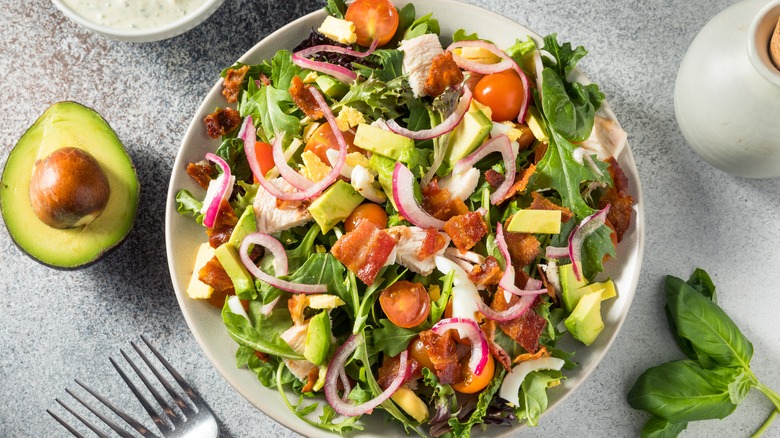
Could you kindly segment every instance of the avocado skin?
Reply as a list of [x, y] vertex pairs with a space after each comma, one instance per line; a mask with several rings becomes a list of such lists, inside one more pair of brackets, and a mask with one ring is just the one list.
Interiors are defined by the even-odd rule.
[[[106, 120], [94, 110], [75, 101], [61, 101], [50, 106], [22, 135], [10, 153], [4, 166], [0, 183], [0, 212], [12, 241], [24, 253], [43, 265], [57, 270], [72, 270], [84, 268], [100, 260], [119, 246], [125, 239], [134, 226], [140, 195], [140, 188], [135, 168], [124, 146]], [[29, 186], [36, 160], [41, 160], [55, 150], [66, 146], [79, 147], [91, 154], [109, 176], [111, 192], [108, 205], [101, 215], [87, 226], [61, 230], [47, 226], [34, 214], [29, 198]]]

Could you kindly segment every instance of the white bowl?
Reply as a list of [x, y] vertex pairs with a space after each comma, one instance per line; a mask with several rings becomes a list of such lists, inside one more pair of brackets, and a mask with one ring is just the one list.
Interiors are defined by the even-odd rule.
[[81, 15], [61, 0], [52, 0], [53, 4], [70, 20], [91, 31], [109, 38], [122, 41], [141, 42], [149, 42], [162, 40], [174, 37], [190, 30], [204, 21], [213, 14], [225, 0], [206, 0], [199, 6], [184, 16], [156, 27], [134, 29], [111, 27], [99, 24]]
[[[211, 90], [197, 111], [186, 133], [175, 161], [169, 187], [166, 211], [166, 249], [172, 281], [179, 304], [190, 329], [206, 355], [222, 375], [242, 396], [267, 415], [287, 427], [305, 436], [333, 436], [324, 431], [306, 424], [286, 408], [276, 390], [263, 387], [251, 371], [236, 368], [234, 357], [237, 345], [229, 336], [220, 316], [220, 311], [205, 302], [187, 298], [186, 287], [192, 272], [198, 246], [206, 240], [204, 229], [193, 220], [177, 213], [175, 197], [178, 190], [186, 189], [199, 194], [204, 192], [185, 172], [187, 163], [201, 160], [206, 152], [213, 152], [221, 142], [207, 137], [202, 119], [217, 106], [223, 107], [227, 104], [221, 94], [221, 79]], [[605, 276], [611, 277], [617, 286], [618, 298], [604, 303], [602, 310], [605, 327], [596, 341], [588, 348], [566, 336], [558, 345], [576, 353], [577, 369], [565, 372], [567, 379], [549, 391], [548, 413], [584, 382], [595, 369], [614, 340], [628, 312], [638, 281], [644, 243], [644, 207], [638, 174], [631, 150], [628, 145], [617, 160], [629, 179], [629, 189], [635, 199], [636, 217], [617, 250], [617, 259], [605, 264]], [[502, 48], [509, 47], [518, 38], [524, 39], [528, 35], [538, 39], [537, 34], [509, 19], [481, 8], [451, 0], [428, 0], [415, 2], [418, 17], [431, 12], [440, 22], [442, 35], [450, 35], [459, 28], [478, 33], [480, 37], [489, 39]], [[252, 64], [271, 58], [278, 49], [292, 49], [325, 19], [325, 11], [317, 11], [292, 22], [270, 35], [247, 52], [239, 61]], [[402, 426], [394, 424], [390, 427], [384, 423], [384, 414], [366, 416], [365, 431], [350, 432], [349, 436], [402, 435]], [[518, 428], [489, 428], [483, 433], [476, 427], [473, 433], [480, 436], [506, 436]], [[605, 104], [600, 111], [606, 116], [615, 117]], [[588, 81], [584, 76], [578, 75], [577, 80]], [[397, 7], [407, 2], [395, 1]]]

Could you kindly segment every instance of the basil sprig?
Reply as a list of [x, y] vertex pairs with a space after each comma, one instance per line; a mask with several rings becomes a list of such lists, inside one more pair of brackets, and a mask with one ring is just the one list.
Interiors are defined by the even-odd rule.
[[767, 428], [780, 410], [780, 394], [761, 384], [750, 368], [750, 364], [753, 354], [753, 346], [732, 320], [715, 302], [715, 286], [705, 271], [698, 268], [687, 282], [672, 276], [666, 276], [665, 291], [667, 302], [666, 311], [673, 334], [679, 346], [688, 359], [670, 362], [648, 369], [638, 378], [628, 394], [628, 402], [635, 409], [647, 411], [653, 415], [647, 422], [642, 431], [642, 437], [676, 437], [692, 420], [721, 419], [732, 413], [753, 387], [770, 399], [776, 409], [756, 434], [760, 435]]

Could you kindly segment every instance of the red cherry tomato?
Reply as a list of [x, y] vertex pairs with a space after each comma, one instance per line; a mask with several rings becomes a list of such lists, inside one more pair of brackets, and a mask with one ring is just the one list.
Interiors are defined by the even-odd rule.
[[492, 112], [492, 120], [498, 122], [512, 120], [518, 116], [524, 97], [524, 88], [521, 80], [517, 73], [513, 70], [509, 69], [498, 73], [490, 74], [483, 76], [477, 84], [474, 90], [474, 98], [479, 102], [491, 108]]
[[430, 311], [430, 298], [425, 288], [422, 284], [408, 281], [398, 281], [386, 289], [381, 292], [379, 299], [381, 308], [390, 321], [397, 326], [403, 328], [412, 328], [422, 323], [427, 317]]
[[[313, 133], [305, 145], [304, 151], [311, 151], [315, 154], [326, 164], [330, 164], [326, 154], [327, 149], [339, 150], [339, 146], [334, 134], [329, 124], [323, 122]], [[354, 134], [348, 131], [343, 131], [342, 134], [347, 144], [347, 152], [363, 152], [361, 149], [354, 146]]]
[[399, 18], [397, 10], [389, 0], [356, 0], [347, 8], [345, 19], [355, 24], [355, 31], [357, 35], [357, 43], [364, 47], [369, 47], [373, 40], [378, 40], [378, 47], [385, 45], [391, 40], [397, 29], [399, 22]]
[[488, 360], [482, 372], [479, 376], [474, 375], [467, 366], [470, 356], [466, 356], [461, 364], [462, 371], [464, 376], [464, 381], [452, 384], [452, 388], [458, 392], [470, 394], [478, 392], [485, 388], [493, 378], [495, 365], [492, 355], [488, 355]]
[[[257, 141], [254, 148], [256, 157], [261, 171], [264, 176], [268, 171], [275, 167], [274, 160], [273, 162], [272, 146], [268, 143]], [[255, 183], [258, 182], [255, 175]]]
[[384, 208], [374, 203], [364, 203], [355, 208], [345, 221], [345, 230], [348, 232], [354, 230], [362, 221], [369, 221], [375, 225], [380, 229], [384, 229], [387, 225], [388, 217]]

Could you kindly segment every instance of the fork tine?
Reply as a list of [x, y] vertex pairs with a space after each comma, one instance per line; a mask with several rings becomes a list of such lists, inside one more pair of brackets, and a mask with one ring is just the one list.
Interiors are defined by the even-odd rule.
[[85, 407], [91, 412], [99, 418], [107, 425], [116, 432], [123, 438], [133, 438], [133, 435], [132, 435], [123, 429], [113, 421], [102, 414], [69, 389], [66, 388], [65, 391]]
[[173, 377], [187, 395], [199, 408], [203, 402], [199, 396], [189, 384], [177, 371], [162, 355], [147, 339], [145, 336], [141, 335], [141, 338], [147, 346]]
[[133, 347], [152, 372], [164, 387], [169, 394], [185, 415], [190, 415], [194, 413], [194, 410], [188, 405], [184, 401], [180, 395], [175, 391], [166, 378], [162, 376], [155, 366], [150, 361], [147, 357], [134, 342], [130, 342]]
[[[133, 418], [128, 414], [91, 388], [77, 379], [76, 378], [75, 382], [120, 417], [135, 430], [144, 437], [151, 438], [158, 438], [157, 435], [153, 434], [148, 428]], [[73, 396], [93, 412], [100, 417], [100, 415], [78, 398]], [[121, 431], [121, 432], [112, 426], [114, 430], [121, 434], [127, 432]], [[73, 394], [66, 389], [72, 396]], [[126, 436], [133, 436], [129, 434]]]
[[172, 427], [168, 425], [152, 407], [147, 400], [122, 370], [113, 358], [109, 357], [110, 361], [114, 367], [139, 401], [157, 426], [161, 431], [172, 430]]
[[79, 414], [59, 399], [55, 398], [55, 401], [58, 403], [75, 417], [79, 420], [101, 438], [111, 438], [99, 429], [91, 422]]
[[73, 435], [78, 438], [85, 438], [84, 436], [71, 426], [65, 421], [53, 412], [47, 408], [46, 412], [50, 414], [57, 422], [65, 428]]
[[148, 380], [146, 376], [121, 348], [120, 352], [131, 367], [138, 376], [142, 382], [150, 392], [167, 417], [173, 422], [181, 419], [179, 417], [173, 409]]

